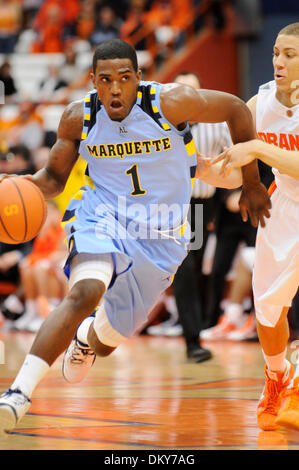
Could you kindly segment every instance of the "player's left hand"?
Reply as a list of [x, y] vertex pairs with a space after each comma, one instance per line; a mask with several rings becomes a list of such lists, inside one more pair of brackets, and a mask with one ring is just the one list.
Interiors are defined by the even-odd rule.
[[271, 201], [266, 188], [261, 182], [254, 183], [256, 184], [243, 186], [241, 194], [239, 201], [239, 205], [242, 218], [245, 223], [248, 219], [248, 213], [250, 218], [251, 222], [254, 227], [257, 227], [259, 223], [263, 228], [265, 225], [265, 218], [270, 218]]

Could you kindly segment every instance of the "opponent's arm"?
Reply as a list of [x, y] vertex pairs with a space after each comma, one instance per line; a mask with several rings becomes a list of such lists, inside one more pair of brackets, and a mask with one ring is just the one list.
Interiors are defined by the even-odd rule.
[[221, 172], [221, 162], [211, 165], [211, 159], [204, 156], [198, 153], [197, 158], [197, 169], [195, 177], [200, 179], [205, 182], [216, 187], [228, 189], [232, 189], [240, 187], [242, 184], [242, 177], [241, 172], [239, 168], [235, 168], [227, 174]]
[[272, 144], [269, 144], [259, 139], [255, 139], [245, 143], [238, 144], [228, 149], [212, 161], [217, 165], [221, 162], [221, 174], [226, 177], [231, 171], [243, 166], [256, 159], [260, 160], [283, 173], [288, 175], [296, 179], [299, 179], [299, 152], [282, 149]]
[[[282, 149], [274, 145], [269, 144], [258, 138], [257, 134], [254, 140], [244, 143], [236, 145], [228, 149], [219, 156], [213, 160], [218, 166], [218, 162], [222, 161], [221, 174], [226, 175], [234, 168], [237, 168], [246, 165], [256, 159], [260, 160], [272, 167], [276, 168], [281, 172], [297, 179], [299, 179], [299, 152]], [[255, 121], [257, 95], [256, 95], [248, 101], [247, 105], [251, 112]]]
[[[172, 84], [163, 86], [161, 94], [161, 105], [164, 116], [175, 126], [179, 129], [183, 129], [186, 121], [201, 122], [221, 122], [226, 121], [230, 130], [233, 143], [245, 142], [254, 139], [255, 134], [252, 117], [249, 109], [243, 101], [237, 97], [227, 93], [211, 90], [195, 90], [187, 86], [176, 84]], [[240, 208], [243, 220], [247, 221], [247, 212], [248, 210], [253, 225], [257, 226], [259, 221], [262, 226], [265, 226], [264, 217], [270, 217], [269, 210], [271, 206], [270, 199], [264, 186], [260, 181], [257, 161], [253, 161], [242, 168], [243, 189], [240, 201]]]

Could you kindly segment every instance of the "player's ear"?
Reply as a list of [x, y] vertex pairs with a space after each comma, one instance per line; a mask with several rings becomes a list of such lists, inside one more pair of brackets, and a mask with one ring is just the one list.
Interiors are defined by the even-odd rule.
[[139, 85], [139, 83], [142, 77], [142, 70], [140, 69], [138, 69], [137, 73], [136, 73], [138, 85]]
[[93, 84], [95, 87], [95, 76], [93, 72], [90, 72], [90, 77]]

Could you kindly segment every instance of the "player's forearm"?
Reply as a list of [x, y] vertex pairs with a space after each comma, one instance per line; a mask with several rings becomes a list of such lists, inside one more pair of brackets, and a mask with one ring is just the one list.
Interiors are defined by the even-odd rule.
[[295, 151], [285, 150], [257, 139], [253, 142], [256, 158], [261, 160], [268, 165], [277, 169], [282, 173], [286, 174], [299, 180], [299, 152]]
[[241, 168], [243, 185], [244, 186], [248, 187], [249, 186], [253, 186], [260, 183], [260, 176], [258, 167], [257, 160], [253, 160], [252, 162], [246, 165]]
[[46, 167], [40, 170], [32, 176], [32, 180], [39, 188], [42, 192], [45, 198], [48, 199], [53, 198], [60, 194], [64, 190], [65, 182], [61, 181], [56, 175], [52, 174]]
[[240, 169], [236, 168], [232, 169], [228, 175], [224, 176], [220, 174], [221, 163], [217, 164], [207, 167], [208, 166], [202, 167], [198, 162], [197, 168], [197, 172], [196, 177], [207, 183], [216, 187], [228, 189], [232, 189], [239, 188], [242, 184], [242, 178]]

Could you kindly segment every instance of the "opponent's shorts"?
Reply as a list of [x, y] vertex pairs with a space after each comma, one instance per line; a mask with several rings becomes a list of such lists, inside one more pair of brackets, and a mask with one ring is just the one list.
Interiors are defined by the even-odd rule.
[[290, 307], [299, 285], [299, 203], [289, 198], [276, 188], [271, 198], [272, 205], [270, 218], [266, 220], [266, 226], [263, 228], [259, 227], [257, 233], [254, 268], [253, 273], [253, 289], [255, 308], [257, 318], [260, 323], [266, 326], [274, 327], [279, 319], [284, 307]]

